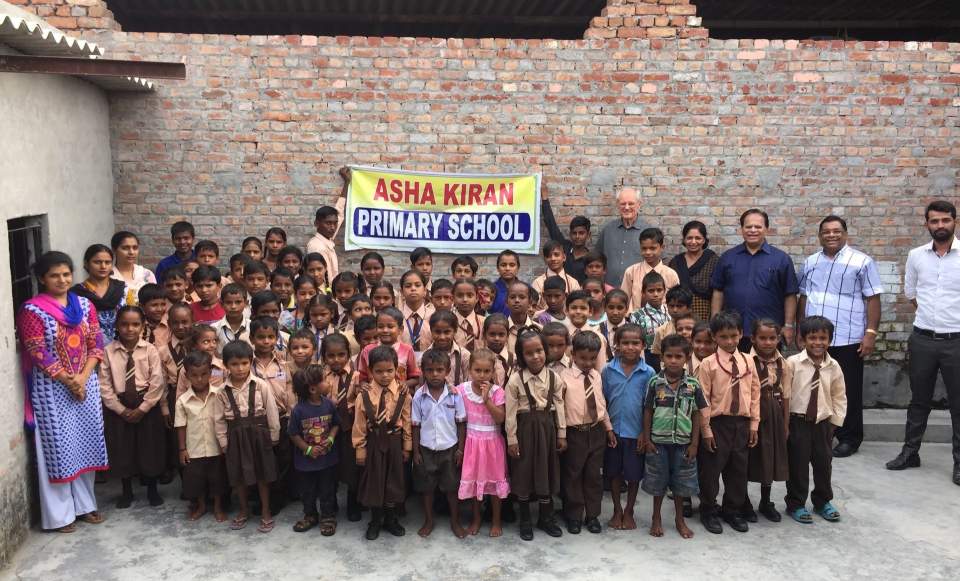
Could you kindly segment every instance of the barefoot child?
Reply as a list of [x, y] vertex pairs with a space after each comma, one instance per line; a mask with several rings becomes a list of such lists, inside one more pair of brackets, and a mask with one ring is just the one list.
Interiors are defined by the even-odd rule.
[[395, 536], [404, 536], [405, 530], [398, 520], [396, 506], [405, 500], [404, 464], [409, 461], [412, 449], [411, 408], [407, 387], [397, 379], [398, 360], [396, 351], [389, 345], [379, 345], [368, 352], [370, 383], [359, 391], [352, 436], [357, 465], [365, 468], [360, 479], [358, 500], [372, 511], [365, 537], [368, 541], [378, 539], [382, 527]]
[[226, 516], [222, 507], [222, 496], [226, 491], [226, 475], [223, 455], [218, 442], [214, 422], [214, 411], [216, 398], [221, 388], [210, 386], [212, 357], [208, 352], [192, 351], [183, 360], [184, 374], [192, 386], [177, 399], [174, 424], [177, 432], [179, 456], [182, 471], [183, 496], [192, 502], [188, 520], [197, 520], [207, 512], [206, 498], [212, 497], [214, 515], [217, 522], [225, 522]]
[[700, 413], [707, 405], [698, 381], [685, 373], [685, 365], [691, 350], [690, 343], [675, 333], [664, 338], [661, 345], [663, 369], [649, 382], [644, 405], [644, 431], [638, 444], [638, 451], [645, 452], [645, 475], [642, 486], [644, 491], [654, 496], [653, 513], [649, 535], [656, 537], [663, 536], [661, 508], [668, 486], [673, 495], [675, 506], [675, 525], [682, 538], [693, 538], [693, 534], [684, 521], [685, 500], [699, 493], [696, 458], [700, 436]]
[[270, 507], [270, 485], [276, 478], [276, 466], [272, 446], [279, 441], [280, 425], [276, 402], [268, 384], [250, 373], [254, 354], [249, 344], [241, 341], [233, 341], [223, 348], [224, 362], [228, 370], [228, 377], [223, 390], [216, 394], [215, 423], [218, 441], [225, 455], [228, 480], [239, 500], [239, 512], [230, 525], [232, 530], [239, 530], [245, 527], [250, 514], [247, 489], [256, 484], [261, 506], [260, 532], [269, 533], [275, 526]]
[[789, 391], [789, 434], [788, 438], [789, 476], [785, 500], [788, 513], [798, 522], [809, 525], [813, 518], [805, 507], [809, 482], [808, 466], [812, 466], [814, 487], [810, 496], [815, 512], [827, 521], [834, 522], [840, 520], [840, 514], [831, 504], [833, 493], [831, 480], [832, 468], [832, 442], [834, 430], [843, 425], [847, 404], [844, 376], [838, 363], [827, 353], [835, 331], [832, 322], [821, 316], [812, 316], [802, 320], [799, 331], [805, 350], [787, 359], [793, 368], [792, 386]]
[[511, 459], [511, 485], [520, 502], [520, 535], [523, 540], [532, 540], [534, 535], [530, 507], [531, 498], [536, 497], [539, 504], [538, 527], [552, 537], [562, 536], [562, 531], [555, 520], [552, 496], [558, 493], [560, 484], [559, 453], [566, 449], [566, 428], [564, 404], [564, 384], [557, 374], [547, 368], [543, 340], [536, 328], [519, 330], [516, 348], [517, 373], [512, 374], [506, 385], [506, 429], [509, 455]]
[[164, 422], [159, 406], [164, 390], [163, 371], [158, 350], [141, 338], [145, 317], [139, 307], [124, 306], [119, 309], [116, 320], [116, 339], [104, 348], [104, 356], [100, 372], [100, 384], [104, 410], [104, 428], [111, 475], [121, 478], [123, 490], [116, 504], [118, 509], [129, 508], [133, 500], [133, 476], [145, 479], [150, 506], [160, 506], [164, 502], [157, 489], [157, 479], [164, 471], [166, 463], [166, 438]]
[[[749, 450], [748, 471], [749, 481], [761, 483], [761, 499], [757, 510], [772, 522], [780, 522], [781, 516], [770, 499], [772, 483], [786, 481], [789, 475], [787, 447], [790, 389], [793, 374], [792, 365], [785, 360], [778, 350], [781, 328], [779, 324], [769, 319], [754, 319], [751, 338], [753, 345], [750, 355], [756, 366], [760, 382], [760, 422], [758, 430], [758, 444]], [[748, 494], [740, 515], [749, 522], [758, 522]]]
[[[738, 347], [742, 334], [742, 319], [736, 311], [722, 311], [711, 318], [710, 329], [718, 347], [716, 353], [702, 361], [697, 373], [708, 407], [704, 409], [702, 429], [702, 445], [699, 451], [700, 476], [701, 522], [708, 531], [715, 534], [722, 533], [721, 517], [737, 532], [748, 532], [749, 526], [739, 514], [746, 499], [748, 450], [757, 444], [757, 431], [760, 419], [760, 382], [753, 359], [739, 351]], [[722, 510], [717, 507], [716, 501], [723, 475], [724, 492]]]
[[615, 447], [617, 443], [602, 394], [602, 382], [600, 374], [595, 368], [597, 358], [601, 350], [600, 337], [593, 333], [578, 333], [572, 340], [573, 366], [561, 371], [560, 375], [566, 387], [564, 399], [568, 446], [561, 462], [567, 526], [568, 533], [579, 534], [584, 523], [589, 532], [596, 534], [602, 531], [599, 517], [603, 492], [602, 470], [605, 447]]
[[[635, 530], [634, 507], [640, 482], [644, 474], [644, 458], [636, 451], [636, 441], [643, 432], [643, 403], [646, 392], [646, 387], [654, 372], [644, 361], [642, 356], [644, 348], [643, 333], [639, 326], [630, 323], [619, 326], [614, 339], [618, 346], [618, 353], [614, 360], [608, 363], [601, 374], [604, 396], [617, 444], [605, 450], [603, 466], [604, 476], [610, 485], [614, 513], [608, 524], [611, 528], [621, 530]], [[621, 503], [621, 494], [625, 484], [627, 489], [627, 502], [625, 508]]]
[[505, 399], [504, 390], [493, 382], [496, 356], [486, 348], [481, 348], [471, 353], [470, 364], [470, 381], [459, 386], [466, 412], [467, 424], [466, 438], [458, 497], [462, 500], [473, 499], [473, 516], [467, 531], [470, 535], [477, 535], [482, 523], [481, 504], [485, 496], [490, 499], [492, 514], [490, 537], [498, 537], [502, 535], [501, 512], [501, 501], [508, 496], [510, 488], [506, 473], [507, 468], [504, 439], [497, 426], [505, 420]]
[[[434, 494], [438, 488], [446, 497], [451, 517], [451, 528], [457, 539], [467, 536], [460, 523], [457, 493], [463, 457], [466, 432], [466, 413], [463, 400], [459, 393], [447, 379], [450, 369], [449, 356], [447, 352], [431, 348], [424, 353], [421, 363], [424, 383], [415, 393], [412, 400], [413, 458], [413, 477], [415, 488], [422, 495], [425, 518], [424, 523], [417, 533], [422, 537], [428, 537], [434, 528], [433, 515]], [[433, 317], [444, 314], [454, 317], [448, 310], [434, 313]]]
[[[293, 526], [294, 532], [305, 532], [319, 523], [322, 536], [333, 536], [336, 531], [336, 499], [338, 452], [335, 442], [340, 426], [335, 403], [326, 397], [323, 372], [319, 365], [310, 365], [306, 369], [298, 371], [293, 378], [294, 389], [299, 401], [291, 412], [288, 433], [294, 448], [294, 467], [299, 484], [299, 491], [304, 510], [304, 517]], [[317, 508], [319, 502], [319, 515]]]

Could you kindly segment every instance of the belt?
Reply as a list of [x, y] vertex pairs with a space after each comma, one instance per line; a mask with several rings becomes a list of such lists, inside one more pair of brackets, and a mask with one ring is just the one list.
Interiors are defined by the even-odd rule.
[[577, 425], [567, 426], [567, 429], [571, 429], [582, 432], [586, 432], [591, 430], [600, 424], [600, 421], [589, 424], [583, 424]]
[[936, 332], [914, 326], [912, 331], [918, 334], [924, 336], [939, 340], [949, 340], [960, 339], [960, 332], [946, 333], [936, 333]]

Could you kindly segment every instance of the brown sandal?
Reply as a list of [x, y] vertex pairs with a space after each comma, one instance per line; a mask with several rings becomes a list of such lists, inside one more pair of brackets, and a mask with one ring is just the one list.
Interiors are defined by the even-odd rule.
[[337, 526], [337, 522], [335, 518], [331, 517], [327, 517], [321, 519], [319, 523], [320, 531], [323, 536], [332, 536], [335, 534]]
[[47, 532], [68, 534], [76, 532], [76, 526], [73, 522], [69, 524], [59, 528], [51, 529]]
[[95, 525], [103, 523], [105, 519], [98, 511], [94, 511], [77, 517], [77, 519], [87, 524]]
[[312, 515], [305, 515], [302, 519], [297, 522], [293, 527], [294, 531], [299, 533], [301, 532], [305, 532], [313, 528], [317, 525], [317, 517]]

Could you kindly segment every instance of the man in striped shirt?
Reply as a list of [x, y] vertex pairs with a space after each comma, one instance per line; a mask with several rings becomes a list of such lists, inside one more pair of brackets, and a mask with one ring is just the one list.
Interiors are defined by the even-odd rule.
[[847, 414], [842, 427], [836, 431], [838, 443], [833, 451], [834, 457], [845, 457], [856, 453], [863, 438], [863, 381], [864, 361], [874, 350], [881, 313], [880, 295], [883, 291], [876, 263], [866, 254], [847, 245], [847, 225], [844, 219], [831, 214], [822, 220], [819, 227], [819, 240], [823, 248], [807, 258], [801, 270], [799, 311], [802, 317], [819, 315], [828, 318], [834, 325], [835, 329], [829, 351], [830, 356], [839, 363], [844, 375], [848, 405]]

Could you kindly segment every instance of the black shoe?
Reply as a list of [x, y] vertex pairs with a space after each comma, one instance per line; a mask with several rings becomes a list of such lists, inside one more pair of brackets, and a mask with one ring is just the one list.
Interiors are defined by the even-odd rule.
[[538, 520], [536, 527], [552, 537], [561, 537], [563, 533], [554, 516], [552, 515], [545, 516], [541, 516]]
[[692, 501], [688, 496], [683, 499], [683, 504], [682, 513], [685, 518], [690, 518], [693, 516], [693, 512]]
[[371, 520], [368, 525], [365, 536], [366, 540], [376, 540], [379, 536], [381, 528], [381, 523], [377, 520]]
[[921, 464], [919, 455], [916, 453], [901, 452], [896, 458], [886, 463], [886, 469], [899, 471], [910, 468], [919, 467]]
[[382, 528], [394, 536], [401, 537], [405, 535], [405, 529], [398, 521], [396, 509], [387, 508], [389, 509], [385, 509]]
[[521, 521], [518, 526], [521, 539], [525, 541], [532, 541], [534, 537], [533, 527], [531, 522], [527, 521]]
[[580, 520], [571, 518], [567, 518], [567, 529], [568, 533], [573, 534], [579, 534], [581, 531], [582, 524]]
[[851, 456], [857, 453], [859, 447], [847, 442], [840, 442], [833, 450], [833, 457], [838, 458], [843, 458]]
[[723, 529], [720, 518], [715, 514], [701, 514], [701, 523], [708, 532], [715, 534], [722, 534]]
[[752, 506], [749, 505], [740, 511], [739, 516], [744, 520], [749, 523], [758, 523], [758, 516]]
[[594, 517], [586, 521], [585, 526], [588, 531], [593, 534], [598, 534], [602, 532], [602, 526], [598, 518]]
[[744, 533], [748, 531], [749, 527], [746, 520], [745, 520], [738, 514], [726, 514], [721, 518], [732, 528], [738, 532]]
[[955, 464], [953, 469], [952, 480], [954, 484], [960, 486], [960, 464]]
[[125, 494], [120, 496], [115, 505], [117, 509], [126, 509], [130, 507], [134, 498], [132, 495], [127, 495]]
[[149, 503], [151, 507], [156, 507], [164, 505], [164, 500], [156, 490], [150, 490], [147, 495]]
[[348, 521], [353, 522], [359, 522], [362, 518], [362, 514], [361, 507], [354, 493], [348, 492], [347, 499], [347, 505], [346, 512]]
[[781, 522], [781, 514], [776, 510], [775, 505], [771, 502], [767, 503], [761, 503], [758, 508], [760, 514], [767, 518], [771, 522], [777, 523]]

